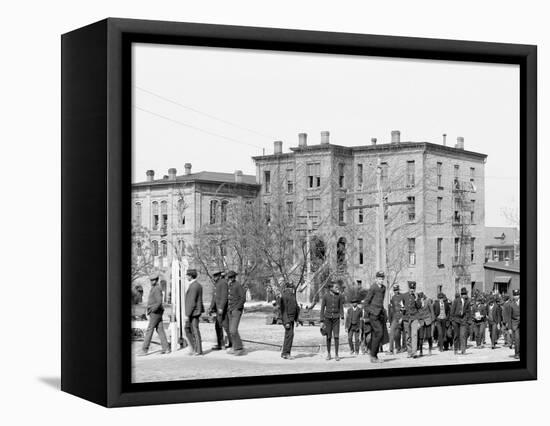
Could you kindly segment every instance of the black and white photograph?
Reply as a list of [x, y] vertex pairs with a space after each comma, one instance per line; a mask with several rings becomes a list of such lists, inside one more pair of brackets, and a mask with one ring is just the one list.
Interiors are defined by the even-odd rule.
[[131, 49], [131, 242], [131, 289], [131, 382], [140, 383], [385, 369], [434, 366], [520, 362], [520, 91], [520, 65], [302, 52], [275, 51], [135, 42]]

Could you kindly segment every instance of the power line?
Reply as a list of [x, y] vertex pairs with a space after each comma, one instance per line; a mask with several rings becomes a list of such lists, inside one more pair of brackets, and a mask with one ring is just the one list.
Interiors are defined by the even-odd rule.
[[191, 125], [182, 122], [178, 120], [173, 119], [149, 110], [140, 107], [135, 105], [132, 106], [136, 109], [145, 112], [149, 114], [188, 128], [190, 128], [203, 133], [213, 136], [231, 141], [237, 143], [254, 147], [254, 148], [263, 149], [261, 146], [245, 142], [229, 137], [219, 134]]
[[267, 135], [257, 131], [240, 125], [235, 123], [215, 116], [204, 112], [199, 110], [180, 103], [174, 100], [138, 86], [134, 86], [135, 88], [165, 101], [173, 104], [185, 109], [189, 110], [207, 117], [224, 123], [232, 126], [249, 132], [270, 140], [275, 140], [276, 138], [272, 136]]

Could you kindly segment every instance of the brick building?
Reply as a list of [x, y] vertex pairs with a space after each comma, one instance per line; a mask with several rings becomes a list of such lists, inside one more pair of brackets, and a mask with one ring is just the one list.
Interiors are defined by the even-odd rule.
[[[484, 167], [487, 155], [464, 150], [464, 139], [459, 137], [454, 147], [424, 142], [401, 142], [399, 131], [392, 131], [391, 142], [379, 144], [373, 138], [370, 145], [344, 146], [331, 143], [329, 131], [321, 132], [320, 144], [308, 145], [306, 133], [299, 134], [297, 146], [284, 153], [281, 141], [274, 142], [274, 154], [253, 157], [256, 167], [256, 180], [261, 186], [258, 196], [268, 215], [276, 206], [284, 206], [290, 221], [295, 221], [298, 228], [300, 219], [310, 214], [313, 218], [312, 245], [322, 247], [321, 253], [328, 268], [342, 280], [348, 289], [368, 286], [375, 271], [375, 209], [371, 208], [376, 202], [376, 171], [379, 163], [381, 168], [381, 182], [385, 200], [388, 204], [385, 214], [388, 270], [391, 282], [399, 282], [403, 289], [410, 280], [417, 281], [417, 291], [423, 291], [434, 298], [439, 290], [452, 297], [460, 286], [465, 286], [470, 290], [484, 281]], [[313, 295], [320, 283], [314, 282]], [[320, 251], [311, 248], [315, 256]]]

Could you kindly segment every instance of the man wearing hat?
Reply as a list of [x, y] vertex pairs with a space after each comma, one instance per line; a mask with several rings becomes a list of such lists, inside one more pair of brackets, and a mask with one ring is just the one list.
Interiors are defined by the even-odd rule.
[[476, 348], [483, 348], [484, 344], [486, 324], [487, 308], [485, 301], [485, 299], [482, 295], [478, 295], [478, 296], [474, 302], [473, 311], [473, 324], [474, 336], [476, 343]]
[[455, 355], [459, 353], [465, 354], [467, 342], [467, 333], [469, 324], [471, 320], [471, 305], [466, 287], [462, 287], [460, 293], [460, 297], [455, 298], [451, 307], [451, 317], [454, 333], [454, 339], [453, 346]]
[[371, 351], [370, 358], [371, 362], [383, 362], [378, 358], [378, 354], [384, 333], [385, 322], [384, 320], [385, 316], [383, 310], [383, 305], [386, 288], [384, 284], [385, 275], [383, 271], [377, 271], [375, 281], [370, 287], [364, 302], [372, 330]]
[[433, 322], [435, 317], [434, 315], [433, 306], [432, 300], [427, 297], [423, 292], [419, 292], [418, 295], [421, 303], [421, 307], [419, 309], [419, 340], [418, 345], [420, 352], [420, 356], [424, 355], [423, 354], [423, 344], [426, 339], [428, 341], [428, 345], [429, 355], [431, 355], [432, 351], [433, 340], [432, 335]]
[[290, 359], [293, 340], [295, 323], [298, 321], [300, 309], [297, 302], [295, 292], [295, 288], [292, 282], [286, 282], [280, 299], [280, 307], [282, 320], [285, 331], [281, 357], [284, 359]]
[[228, 284], [228, 314], [229, 326], [230, 340], [232, 344], [231, 348], [227, 349], [227, 353], [239, 356], [244, 354], [243, 345], [239, 334], [238, 329], [243, 311], [246, 298], [245, 291], [241, 284], [236, 281], [237, 272], [233, 271], [229, 271], [227, 274]]
[[331, 338], [334, 337], [335, 359], [337, 361], [341, 360], [338, 355], [339, 345], [339, 341], [340, 319], [343, 319], [344, 315], [343, 307], [344, 303], [343, 297], [340, 294], [339, 288], [337, 283], [333, 281], [329, 285], [329, 291], [322, 297], [320, 315], [321, 327], [325, 330], [326, 334], [327, 355], [326, 360], [331, 360]]
[[494, 296], [491, 295], [488, 299], [487, 310], [487, 320], [489, 328], [489, 332], [491, 341], [491, 349], [495, 349], [498, 338], [498, 334], [500, 326], [502, 319], [502, 313], [501, 309]]
[[149, 317], [149, 323], [145, 335], [142, 350], [138, 355], [147, 355], [154, 329], [156, 330], [160, 338], [162, 349], [162, 354], [169, 353], [170, 351], [163, 324], [162, 318], [164, 310], [162, 301], [163, 299], [162, 290], [158, 284], [159, 278], [159, 272], [152, 272], [149, 277], [151, 285], [151, 288], [149, 292], [146, 312]]
[[502, 314], [502, 325], [504, 338], [505, 342], [504, 346], [513, 347], [513, 336], [511, 328], [511, 305], [512, 301], [509, 295], [503, 295]]
[[399, 353], [401, 350], [401, 336], [403, 332], [403, 313], [404, 309], [403, 296], [400, 292], [400, 288], [398, 284], [394, 284], [393, 289], [394, 293], [389, 302], [389, 320], [390, 324], [389, 339], [389, 353], [396, 354], [395, 348]]
[[211, 348], [213, 350], [220, 350], [224, 348], [224, 329], [228, 340], [227, 348], [231, 347], [231, 341], [229, 331], [228, 308], [228, 285], [226, 280], [221, 276], [223, 271], [216, 271], [212, 274], [214, 281], [214, 291], [212, 295], [211, 303], [209, 308], [209, 312], [216, 315], [215, 329], [217, 340], [217, 344]]
[[514, 358], [519, 359], [520, 357], [520, 290], [516, 288], [513, 292], [513, 299], [510, 303], [510, 321], [512, 333], [513, 333], [515, 354]]
[[419, 310], [422, 305], [420, 300], [415, 293], [416, 289], [416, 281], [408, 281], [409, 292], [403, 296], [404, 311], [403, 318], [403, 323], [406, 336], [408, 357], [413, 358], [417, 358], [418, 340], [418, 331], [420, 326], [419, 319]]
[[449, 344], [447, 338], [447, 331], [450, 326], [450, 310], [451, 306], [444, 294], [440, 292], [438, 295], [438, 300], [433, 305], [435, 321], [435, 327], [437, 331], [438, 343], [439, 351], [441, 352], [448, 349]]
[[194, 355], [203, 355], [202, 348], [201, 336], [199, 328], [199, 319], [202, 313], [205, 311], [202, 296], [202, 287], [197, 280], [198, 272], [194, 269], [188, 269], [186, 275], [188, 280], [187, 289], [185, 296], [185, 312], [187, 319], [184, 328], [187, 337]]
[[348, 342], [350, 349], [350, 353], [358, 355], [360, 347], [360, 335], [361, 321], [363, 314], [363, 310], [357, 305], [360, 301], [356, 296], [351, 300], [352, 306], [347, 310], [346, 314], [345, 323], [345, 327], [348, 334]]

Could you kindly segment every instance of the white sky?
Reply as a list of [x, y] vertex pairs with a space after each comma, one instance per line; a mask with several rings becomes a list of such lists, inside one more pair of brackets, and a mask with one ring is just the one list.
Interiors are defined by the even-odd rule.
[[143, 44], [135, 44], [133, 48], [133, 182], [145, 181], [145, 170], [154, 169], [158, 179], [172, 166], [182, 175], [185, 163], [192, 163], [194, 173], [203, 170], [229, 172], [239, 169], [248, 174], [256, 174], [251, 156], [273, 152], [273, 140], [283, 140], [283, 151], [298, 144], [298, 132], [308, 133], [308, 144], [319, 144], [321, 131], [330, 130], [331, 143], [347, 146], [370, 144], [370, 137], [377, 137], [379, 143], [389, 143], [391, 130], [401, 130], [401, 141], [423, 141], [442, 143], [442, 133], [447, 133], [447, 144], [453, 146], [457, 136], [465, 137], [465, 149], [487, 154], [486, 172], [486, 226], [508, 226], [501, 213], [503, 207], [519, 207], [519, 66], [508, 65], [348, 56]]

